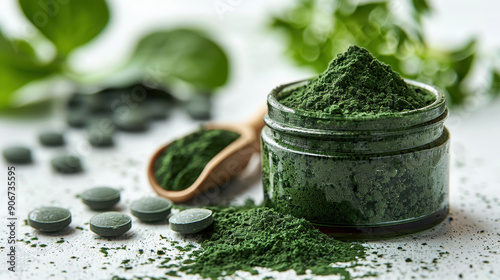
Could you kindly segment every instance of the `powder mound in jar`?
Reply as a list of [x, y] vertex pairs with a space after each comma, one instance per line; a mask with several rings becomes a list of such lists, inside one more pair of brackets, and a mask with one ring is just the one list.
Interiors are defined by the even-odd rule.
[[434, 102], [435, 96], [427, 92], [413, 89], [389, 66], [379, 61], [363, 48], [355, 45], [348, 48], [346, 52], [339, 55], [331, 61], [327, 69], [321, 74], [304, 85], [284, 93], [280, 103], [288, 107], [308, 112], [330, 114], [350, 117], [355, 116], [372, 116], [389, 115], [424, 107]]
[[203, 249], [193, 252], [194, 260], [192, 264], [182, 266], [179, 270], [189, 274], [199, 274], [203, 277], [215, 279], [224, 275], [232, 275], [239, 270], [257, 274], [255, 267], [269, 268], [276, 271], [284, 271], [292, 269], [298, 274], [305, 274], [309, 268], [314, 275], [342, 275], [342, 279], [351, 279], [351, 275], [345, 265], [336, 266], [331, 264], [339, 262], [354, 262], [347, 267], [357, 266], [356, 261], [365, 258], [367, 248], [357, 243], [339, 241], [331, 238], [317, 230], [307, 220], [287, 215], [282, 215], [269, 208], [264, 207], [244, 208], [230, 207], [214, 211], [214, 225], [205, 231], [204, 241], [200, 244]]
[[154, 164], [155, 177], [159, 185], [166, 190], [177, 191], [184, 190], [194, 183], [210, 160], [226, 147], [238, 138], [239, 134], [235, 132], [224, 130], [209, 130], [201, 129], [193, 133], [173, 142], [159, 155]]

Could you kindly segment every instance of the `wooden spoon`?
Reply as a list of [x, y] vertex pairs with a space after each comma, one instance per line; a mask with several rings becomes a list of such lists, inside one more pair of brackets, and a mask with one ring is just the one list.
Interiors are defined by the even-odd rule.
[[210, 160], [194, 183], [186, 189], [179, 191], [169, 191], [162, 188], [157, 182], [154, 173], [154, 164], [157, 158], [169, 144], [162, 147], [154, 154], [150, 160], [148, 168], [148, 176], [150, 184], [157, 194], [166, 198], [175, 203], [185, 202], [193, 198], [193, 197], [214, 187], [230, 181], [238, 175], [247, 165], [252, 155], [256, 152], [260, 151], [260, 133], [264, 125], [263, 118], [267, 111], [267, 106], [261, 106], [249, 120], [239, 123], [208, 123], [203, 126], [206, 130], [220, 129], [237, 132], [240, 136], [235, 141], [226, 147], [213, 158]]

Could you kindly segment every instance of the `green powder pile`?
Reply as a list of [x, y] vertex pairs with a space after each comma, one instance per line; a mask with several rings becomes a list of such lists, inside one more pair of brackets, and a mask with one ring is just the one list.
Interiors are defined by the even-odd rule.
[[183, 190], [192, 185], [199, 176], [209, 161], [221, 151], [239, 137], [239, 134], [231, 131], [223, 130], [204, 130], [203, 128], [187, 136], [172, 143], [162, 152], [154, 163], [155, 177], [158, 183], [166, 190], [178, 191]]
[[424, 107], [432, 103], [436, 97], [424, 91], [417, 91], [412, 88], [389, 66], [379, 61], [364, 48], [357, 46], [350, 46], [346, 52], [338, 55], [324, 72], [304, 85], [288, 92], [279, 102], [290, 108], [316, 113], [322, 113], [346, 116], [372, 116], [389, 115]]
[[314, 275], [342, 275], [344, 279], [351, 279], [350, 273], [345, 266], [331, 266], [338, 262], [354, 262], [350, 266], [356, 266], [356, 261], [365, 257], [366, 248], [360, 244], [335, 240], [315, 229], [308, 221], [288, 215], [282, 215], [269, 208], [263, 207], [250, 209], [230, 207], [214, 212], [215, 222], [211, 229], [207, 230], [205, 239], [201, 244], [202, 249], [194, 252], [194, 263], [183, 266], [179, 270], [189, 274], [199, 274], [203, 277], [215, 279], [224, 275], [232, 275], [239, 270], [257, 274], [255, 267], [268, 268], [277, 271], [295, 270], [297, 274], [305, 274], [309, 268]]

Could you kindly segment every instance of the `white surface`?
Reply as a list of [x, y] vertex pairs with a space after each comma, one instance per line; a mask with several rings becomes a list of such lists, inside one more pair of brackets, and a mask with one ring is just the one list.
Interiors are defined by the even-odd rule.
[[[153, 194], [146, 179], [146, 163], [156, 148], [195, 129], [197, 123], [191, 122], [183, 111], [176, 111], [168, 121], [155, 123], [147, 134], [118, 134], [116, 147], [112, 149], [93, 149], [86, 143], [84, 133], [78, 130], [67, 130], [68, 145], [64, 149], [41, 148], [35, 139], [39, 131], [55, 127], [65, 128], [64, 124], [55, 117], [47, 120], [27, 121], [0, 120], [0, 148], [13, 144], [26, 144], [34, 149], [35, 164], [17, 168], [17, 211], [18, 223], [17, 238], [25, 240], [38, 237], [29, 244], [17, 242], [17, 273], [6, 272], [6, 248], [0, 249], [0, 279], [108, 279], [112, 276], [163, 276], [168, 269], [157, 268], [159, 261], [149, 263], [148, 258], [157, 258], [156, 251], [164, 247], [171, 250], [166, 253], [173, 256], [179, 253], [160, 234], [170, 240], [180, 240], [182, 244], [190, 242], [171, 232], [165, 223], [143, 224], [134, 218], [132, 231], [119, 238], [110, 241], [98, 237], [88, 230], [87, 222], [95, 212], [89, 210], [74, 196], [86, 188], [98, 185], [110, 185], [122, 189], [122, 200], [116, 209], [127, 213], [130, 202], [138, 197]], [[408, 237], [367, 243], [371, 252], [376, 251], [381, 257], [371, 256], [367, 262], [373, 265], [366, 270], [379, 273], [378, 279], [459, 279], [459, 273], [466, 279], [499, 279], [500, 217], [500, 147], [497, 142], [500, 137], [500, 99], [486, 107], [481, 107], [475, 112], [453, 112], [448, 122], [452, 139], [452, 155], [450, 197], [452, 222], [447, 221], [431, 230]], [[282, 56], [273, 34], [256, 35], [263, 32], [266, 12], [279, 10], [280, 5], [286, 2], [274, 3], [244, 1], [221, 18], [213, 9], [213, 2], [173, 1], [118, 1], [111, 1], [118, 12], [105, 34], [97, 41], [79, 52], [75, 59], [83, 69], [96, 69], [104, 65], [116, 64], [130, 51], [132, 43], [141, 31], [160, 25], [174, 26], [194, 20], [220, 32], [217, 36], [230, 50], [234, 72], [231, 83], [221, 93], [216, 102], [216, 120], [231, 121], [243, 120], [255, 107], [264, 102], [266, 94], [276, 85], [310, 76], [308, 72], [292, 68]], [[470, 12], [464, 1], [440, 1], [441, 29], [433, 29], [434, 39], [439, 42], [440, 34], [449, 34], [442, 37], [442, 43], [452, 35], [454, 41], [463, 40], [470, 31], [480, 29], [489, 46], [495, 43], [497, 24], [482, 25], [488, 19], [497, 19], [498, 2], [480, 1], [481, 15], [473, 14], [472, 18], [482, 18], [478, 21], [449, 17], [452, 11], [465, 15]], [[73, 214], [73, 222], [65, 232], [54, 234], [40, 234], [22, 222], [30, 210], [40, 205], [56, 205], [69, 208]], [[254, 168], [219, 192], [226, 199], [234, 198], [240, 202], [249, 196], [261, 201], [262, 195], [258, 163], [254, 161]], [[81, 155], [86, 171], [78, 175], [65, 176], [54, 174], [49, 167], [50, 157], [65, 151]], [[0, 6], [0, 21], [10, 33], [24, 32], [28, 25], [16, 17], [14, 1], [1, 1]], [[0, 246], [6, 247], [6, 197], [3, 189], [0, 203], [1, 215]], [[0, 184], [6, 189], [7, 164], [0, 160]], [[271, 275], [284, 279], [294, 278], [295, 274], [289, 271], [281, 274], [266, 272], [253, 278]], [[218, 193], [196, 198], [196, 203], [206, 204], [213, 200]], [[107, 258], [99, 251], [101, 247], [115, 248], [127, 245], [125, 250], [110, 250]], [[119, 264], [129, 258], [134, 269], [126, 270]], [[47, 244], [46, 248], [32, 248], [31, 244]], [[241, 278], [251, 278], [248, 273], [238, 273]], [[57, 244], [61, 236], [66, 242]], [[143, 255], [138, 254], [139, 249], [145, 250]], [[468, 32], [456, 34], [464, 28]], [[438, 257], [437, 264], [431, 261]]]
[[[116, 186], [122, 190], [122, 199], [116, 210], [127, 212], [131, 201], [139, 197], [153, 194], [146, 179], [146, 166], [149, 157], [157, 147], [194, 129], [197, 124], [187, 120], [183, 112], [177, 110], [169, 121], [156, 123], [148, 134], [118, 134], [117, 147], [110, 149], [93, 149], [89, 147], [82, 132], [77, 130], [67, 130], [68, 145], [64, 148], [42, 148], [36, 141], [37, 132], [46, 128], [59, 125], [57, 120], [47, 120], [36, 122], [2, 121], [0, 133], [10, 137], [3, 137], [1, 143], [4, 148], [8, 143], [25, 144], [34, 149], [35, 164], [28, 166], [17, 166], [18, 239], [29, 240], [34, 237], [39, 238], [29, 244], [17, 242], [17, 273], [7, 272], [3, 261], [0, 275], [14, 277], [8, 279], [109, 279], [112, 275], [129, 276], [163, 276], [166, 269], [156, 268], [160, 261], [149, 263], [148, 258], [157, 258], [156, 251], [164, 247], [170, 249], [166, 254], [174, 256], [180, 253], [159, 235], [171, 240], [179, 240], [183, 245], [187, 242], [169, 230], [165, 222], [154, 224], [144, 224], [134, 218], [132, 231], [119, 238], [111, 241], [97, 236], [88, 230], [87, 222], [94, 213], [74, 196], [89, 187], [100, 185]], [[452, 154], [450, 200], [452, 221], [447, 221], [431, 230], [408, 237], [367, 243], [371, 252], [375, 251], [383, 257], [370, 257], [382, 266], [364, 269], [381, 272], [377, 279], [409, 279], [414, 275], [418, 280], [424, 275], [431, 279], [457, 279], [459, 274], [463, 274], [464, 279], [495, 279], [500, 272], [496, 266], [500, 261], [498, 250], [500, 246], [500, 172], [500, 146], [496, 145], [500, 135], [498, 120], [500, 116], [500, 99], [495, 103], [457, 122], [458, 114], [451, 117]], [[30, 210], [41, 205], [55, 205], [69, 208], [73, 214], [73, 221], [70, 227], [62, 233], [41, 234], [22, 223]], [[254, 162], [253, 166], [241, 178], [222, 189], [196, 199], [195, 203], [203, 204], [217, 202], [216, 196], [221, 195], [226, 200], [233, 198], [241, 203], [248, 196], [260, 201], [262, 197], [258, 162]], [[51, 157], [64, 151], [79, 154], [84, 160], [85, 172], [78, 175], [57, 175], [52, 172], [48, 163]], [[101, 247], [115, 248], [125, 246], [126, 250], [111, 250], [107, 258], [99, 251]], [[292, 271], [280, 274], [267, 272], [262, 275], [279, 275], [281, 279], [289, 279], [295, 275]], [[0, 181], [6, 182], [7, 164], [2, 161]], [[130, 259], [133, 269], [125, 270], [120, 264], [123, 259]], [[2, 227], [0, 239], [3, 247], [6, 242], [6, 228]], [[45, 248], [32, 248], [31, 244], [48, 244]], [[56, 243], [61, 236], [67, 241], [62, 244]], [[3, 194], [1, 204], [6, 208], [6, 199]], [[2, 223], [6, 223], [5, 211], [2, 211]], [[5, 258], [6, 250], [2, 249], [0, 255]], [[245, 279], [251, 276], [246, 273], [240, 273]], [[139, 249], [145, 250], [143, 255], [138, 254]], [[411, 264], [406, 262], [406, 258], [412, 258]], [[392, 268], [388, 269], [386, 263], [391, 263]], [[436, 264], [432, 262], [434, 258], [438, 259]]]
[[[93, 149], [89, 147], [82, 132], [78, 130], [67, 130], [68, 145], [64, 148], [42, 148], [36, 141], [37, 132], [46, 128], [57, 126], [59, 121], [45, 120], [37, 122], [1, 121], [0, 134], [4, 136], [1, 142], [3, 148], [9, 143], [26, 144], [34, 149], [35, 164], [28, 166], [17, 166], [17, 195], [18, 239], [28, 240], [38, 237], [29, 244], [17, 242], [17, 273], [7, 273], [4, 260], [0, 272], [1, 279], [109, 279], [112, 275], [129, 276], [163, 276], [168, 269], [157, 268], [160, 261], [149, 263], [148, 258], [157, 258], [156, 251], [165, 246], [168, 256], [175, 256], [180, 253], [159, 235], [185, 244], [193, 240], [186, 240], [170, 231], [165, 222], [154, 224], [144, 224], [134, 218], [132, 230], [121, 237], [111, 241], [97, 236], [88, 230], [87, 222], [94, 213], [74, 196], [91, 186], [104, 185], [116, 186], [122, 190], [122, 200], [116, 209], [128, 213], [130, 202], [139, 197], [153, 194], [146, 179], [146, 165], [152, 152], [162, 144], [195, 129], [196, 123], [188, 121], [183, 112], [177, 110], [169, 121], [155, 123], [148, 134], [133, 134], [119, 133], [116, 147], [112, 149]], [[500, 246], [500, 172], [500, 148], [497, 144], [500, 134], [498, 122], [500, 115], [500, 99], [473, 115], [463, 118], [461, 124], [450, 127], [452, 140], [451, 191], [450, 197], [452, 222], [446, 221], [433, 229], [411, 236], [383, 241], [369, 242], [370, 252], [377, 251], [382, 257], [371, 256], [368, 262], [378, 261], [364, 270], [380, 273], [377, 279], [409, 279], [413, 276], [419, 279], [425, 276], [431, 279], [458, 279], [458, 274], [463, 274], [464, 279], [497, 279], [500, 272], [496, 266], [500, 261], [498, 250]], [[25, 225], [22, 221], [30, 210], [41, 205], [53, 205], [69, 208], [73, 215], [73, 222], [68, 229], [60, 233], [42, 234]], [[216, 202], [219, 194], [225, 201], [232, 198], [241, 203], [245, 197], [252, 197], [260, 201], [262, 196], [258, 162], [254, 162], [251, 168], [240, 178], [226, 187], [196, 199], [195, 203], [204, 204]], [[78, 175], [59, 175], [52, 172], [48, 163], [51, 157], [64, 151], [78, 154], [83, 158], [85, 172]], [[282, 279], [294, 278], [294, 273], [290, 271], [281, 274], [268, 272], [252, 278], [258, 279], [264, 275], [275, 275]], [[0, 165], [0, 182], [6, 182], [7, 164], [2, 161]], [[107, 258], [99, 251], [101, 247], [115, 248], [125, 246], [125, 250], [111, 250]], [[134, 269], [126, 270], [119, 264], [125, 259], [131, 259], [130, 264]], [[2, 226], [0, 239], [3, 247], [6, 242], [6, 227]], [[1, 205], [6, 209], [6, 197], [2, 195]], [[47, 244], [44, 248], [39, 247], [33, 248], [31, 244]], [[0, 220], [6, 225], [5, 209]], [[6, 249], [2, 248], [0, 256], [5, 259]], [[241, 272], [240, 277], [250, 278], [249, 274]], [[66, 240], [63, 244], [55, 243], [62, 237]], [[457, 114], [449, 120], [456, 123]], [[139, 249], [145, 250], [143, 255], [138, 254]], [[412, 258], [411, 264], [406, 262], [406, 258]]]

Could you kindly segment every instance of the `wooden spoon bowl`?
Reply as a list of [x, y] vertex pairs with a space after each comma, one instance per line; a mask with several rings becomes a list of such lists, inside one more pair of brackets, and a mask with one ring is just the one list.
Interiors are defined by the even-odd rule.
[[207, 130], [219, 129], [237, 132], [240, 136], [235, 141], [226, 147], [213, 158], [210, 160], [196, 180], [192, 185], [185, 189], [180, 191], [171, 191], [163, 189], [156, 180], [154, 167], [156, 160], [161, 153], [168, 147], [169, 143], [160, 148], [150, 159], [147, 172], [149, 181], [152, 187], [157, 194], [170, 200], [175, 203], [179, 203], [187, 201], [200, 194], [212, 188], [223, 184], [232, 180], [244, 170], [253, 154], [260, 151], [260, 132], [264, 126], [263, 117], [267, 112], [267, 108], [263, 107], [256, 112], [255, 116], [246, 122], [240, 123], [225, 123], [227, 124], [208, 123], [203, 126]]

